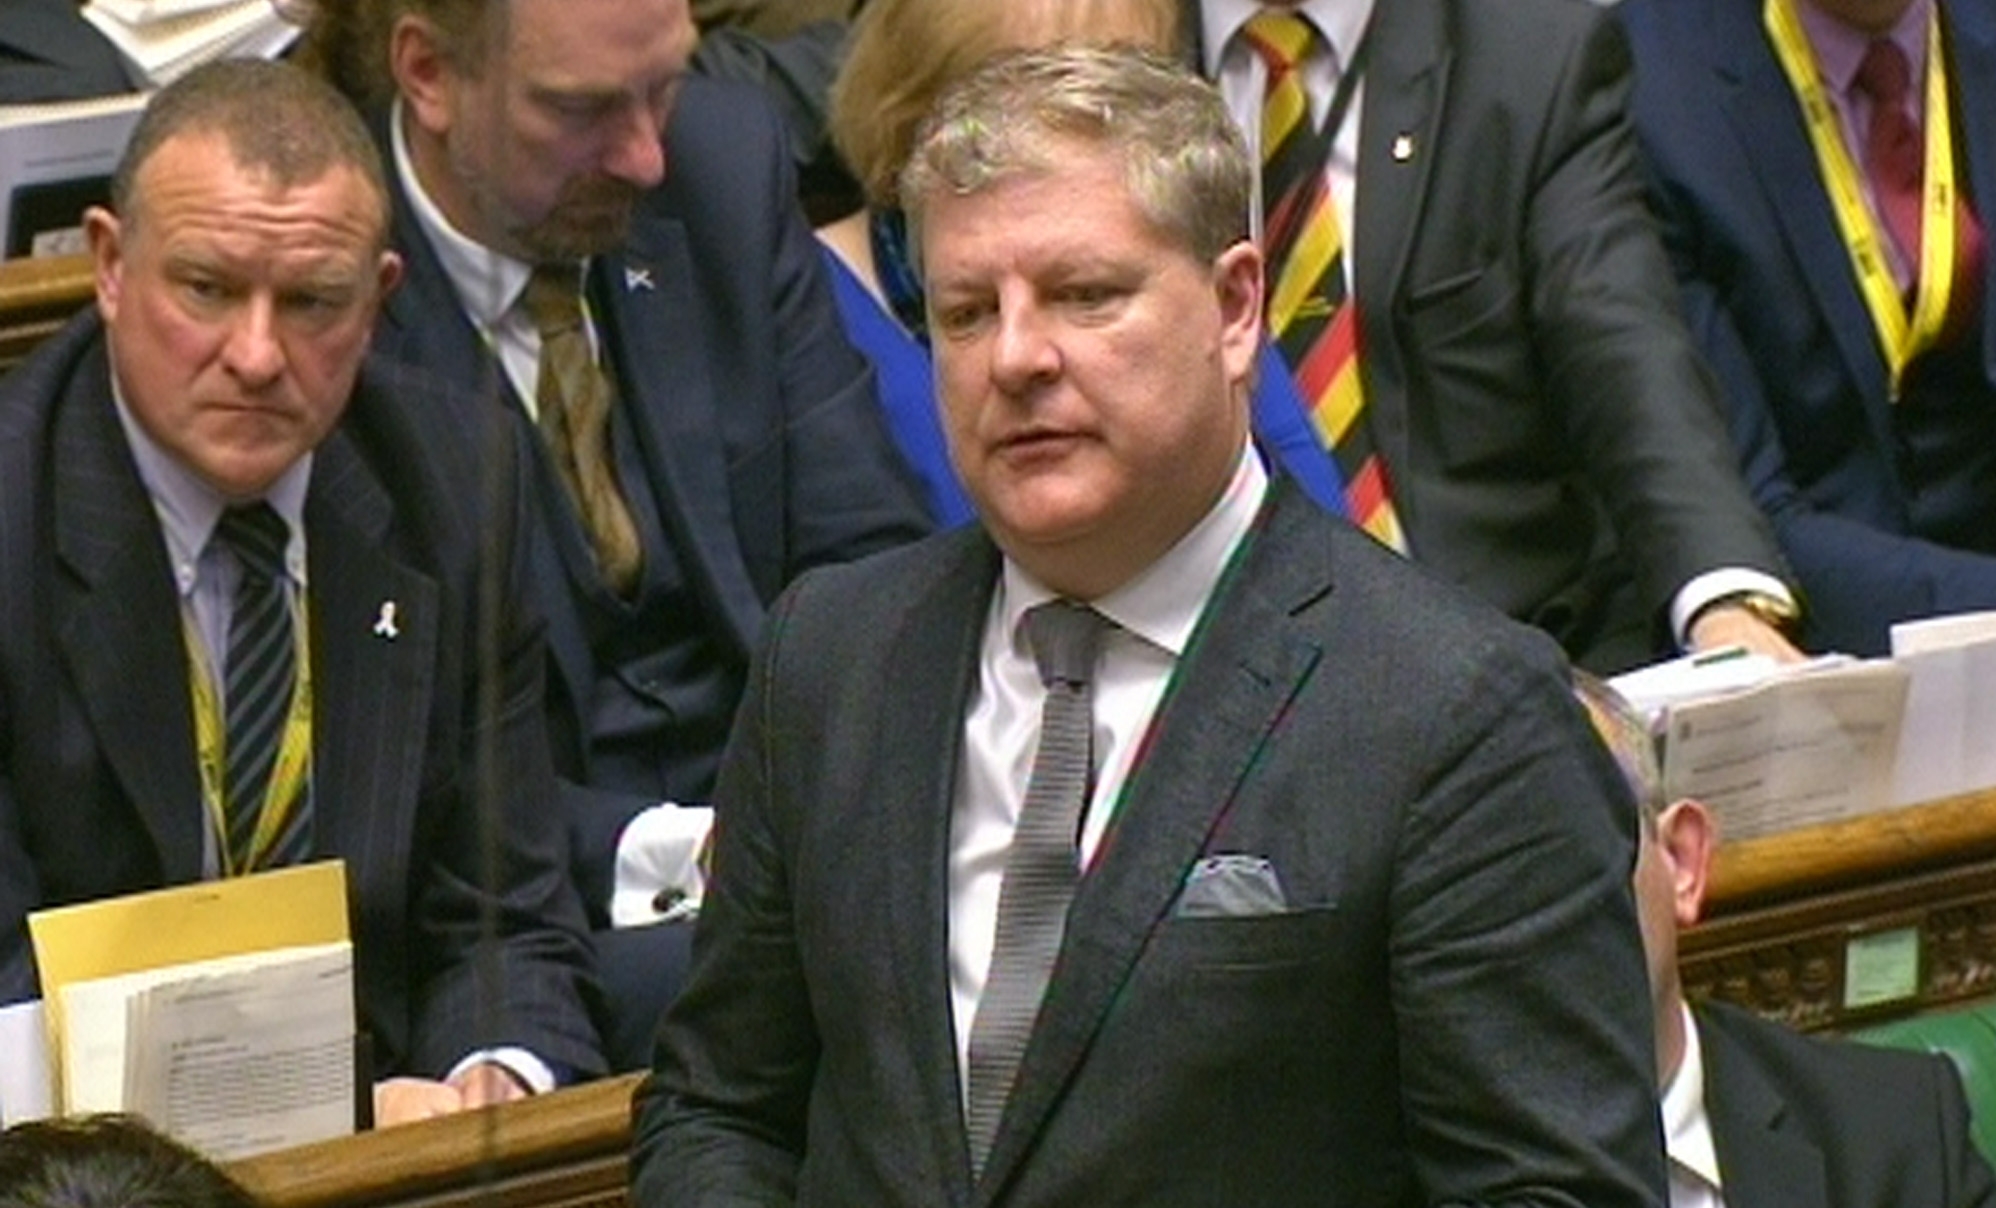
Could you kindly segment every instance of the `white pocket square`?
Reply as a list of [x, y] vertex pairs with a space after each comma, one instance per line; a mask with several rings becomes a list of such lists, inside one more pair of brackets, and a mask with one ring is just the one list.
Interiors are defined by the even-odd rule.
[[1285, 913], [1288, 906], [1280, 881], [1271, 862], [1264, 857], [1242, 854], [1217, 854], [1203, 857], [1196, 862], [1186, 877], [1172, 912], [1176, 918], [1240, 917]]

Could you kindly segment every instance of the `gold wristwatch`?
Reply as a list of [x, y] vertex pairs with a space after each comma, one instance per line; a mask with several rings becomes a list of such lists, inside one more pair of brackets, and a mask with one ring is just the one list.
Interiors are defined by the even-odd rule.
[[1794, 637], [1799, 624], [1800, 614], [1796, 606], [1783, 598], [1763, 591], [1750, 590], [1725, 594], [1711, 601], [1693, 615], [1692, 624], [1705, 613], [1717, 607], [1731, 606], [1743, 609], [1765, 624], [1787, 637]]

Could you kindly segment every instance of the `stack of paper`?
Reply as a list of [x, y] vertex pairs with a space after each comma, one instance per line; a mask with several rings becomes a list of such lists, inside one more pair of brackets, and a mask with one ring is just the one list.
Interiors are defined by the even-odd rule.
[[1905, 730], [1894, 775], [1893, 800], [1906, 805], [1996, 787], [1996, 613], [1985, 612], [1944, 617], [1892, 627], [1893, 658], [1911, 674]]
[[1908, 672], [1891, 661], [1827, 656], [1791, 667], [1736, 650], [1701, 654], [1642, 669], [1611, 681], [1663, 737], [1664, 791], [1669, 799], [1696, 797], [1712, 810], [1726, 839], [1744, 839], [1877, 812], [1897, 804], [1892, 782], [1907, 705]]
[[352, 1132], [356, 1087], [353, 976], [343, 865], [333, 862], [43, 911], [30, 917], [57, 1079], [53, 1100], [62, 1112], [127, 1111], [144, 1115], [161, 1129], [217, 1159], [237, 1158]]
[[1744, 839], [1855, 817], [1890, 808], [1892, 775], [1905, 711], [1908, 678], [1904, 669], [1886, 660], [1840, 660], [1776, 674], [1749, 689], [1671, 705], [1664, 713], [1663, 787], [1669, 800], [1695, 796], [1712, 810], [1726, 839]]
[[165, 85], [200, 64], [226, 57], [275, 57], [291, 44], [301, 31], [269, 0], [89, 0], [81, 15], [107, 37], [140, 76], [155, 86]]

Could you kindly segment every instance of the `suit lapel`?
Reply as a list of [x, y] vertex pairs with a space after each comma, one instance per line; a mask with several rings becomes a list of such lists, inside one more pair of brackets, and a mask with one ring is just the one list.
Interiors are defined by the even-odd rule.
[[948, 874], [954, 784], [961, 755], [964, 713], [976, 680], [983, 626], [1000, 567], [997, 551], [981, 533], [967, 533], [939, 552], [937, 576], [911, 600], [884, 682], [926, 686], [921, 691], [884, 694], [878, 728], [896, 739], [884, 745], [879, 780], [905, 808], [880, 811], [881, 849], [890, 867], [924, 870], [924, 875], [881, 878], [888, 900], [888, 932], [896, 1001], [902, 1011], [901, 1034], [914, 1038], [916, 1068], [934, 1072], [920, 1089], [927, 1118], [936, 1122], [927, 1139], [934, 1167], [948, 1182], [951, 1203], [964, 1203], [969, 1196], [968, 1145], [963, 1122], [948, 967]]
[[634, 431], [670, 538], [689, 564], [686, 570], [745, 657], [753, 644], [764, 608], [740, 555], [730, 503], [727, 464], [707, 350], [717, 342], [691, 337], [714, 319], [693, 295], [694, 272], [680, 223], [640, 214], [624, 249], [598, 258], [591, 296], [605, 322], [604, 338], [616, 366], [622, 413]]
[[[402, 181], [390, 172], [394, 209], [394, 243], [406, 262], [403, 282], [386, 305], [373, 337], [376, 350], [394, 360], [414, 366], [509, 411], [531, 438], [516, 442], [520, 464], [520, 482], [536, 492], [561, 489], [522, 405], [464, 310], [454, 288], [412, 212]], [[585, 549], [570, 557], [541, 508], [535, 507], [529, 547], [532, 583], [547, 626], [547, 643], [554, 672], [578, 717], [593, 683], [594, 667], [584, 623], [574, 603], [589, 590], [596, 573]], [[575, 739], [578, 758], [587, 759], [587, 743]], [[385, 151], [388, 137], [384, 126], [376, 132]]]
[[69, 572], [54, 585], [63, 621], [58, 638], [97, 743], [157, 847], [163, 878], [170, 883], [201, 878], [204, 814], [196, 764], [187, 650], [181, 634], [180, 611], [158, 521], [132, 460], [111, 399], [108, 367], [101, 346], [89, 354], [56, 417], [53, 516], [57, 556]]
[[[1400, 296], [1414, 234], [1421, 224], [1454, 59], [1442, 3], [1437, 0], [1379, 0], [1371, 17], [1358, 158], [1364, 169], [1358, 174], [1354, 202], [1352, 264], [1365, 342], [1368, 380], [1404, 380], [1405, 370], [1376, 361], [1397, 347], [1391, 335], [1393, 301]], [[1402, 391], [1370, 390], [1368, 411], [1374, 437], [1389, 467], [1410, 465], [1409, 422]]]
[[[1876, 437], [1888, 448], [1894, 443], [1886, 410], [1887, 370], [1870, 314], [1859, 291], [1847, 249], [1826, 191], [1814, 183], [1821, 181], [1821, 171], [1792, 88], [1769, 43], [1760, 15], [1760, 4], [1736, 2], [1709, 4], [1720, 106], [1733, 125], [1741, 146], [1751, 150], [1745, 157], [1786, 240], [1795, 263], [1831, 329], [1847, 369], [1864, 399], [1875, 400], [1867, 415]], [[1795, 181], [1813, 182], [1808, 189], [1795, 188]]]
[[[438, 595], [434, 581], [394, 560], [389, 552], [392, 502], [345, 437], [337, 431], [317, 452], [306, 513], [314, 700], [314, 855], [343, 855], [352, 862], [364, 851], [371, 867], [403, 868], [420, 777], [436, 659]], [[384, 842], [396, 848], [392, 859], [378, 853]]]
[[1711, 1126], [1727, 1203], [1758, 1208], [1816, 1208], [1829, 1202], [1823, 1153], [1790, 1125], [1788, 1111], [1780, 1094], [1759, 1070], [1751, 1053], [1731, 1041], [1725, 1021], [1694, 1011], [1703, 1052], [1706, 1112]]
[[987, 1203], [1004, 1184], [1061, 1096], [1154, 929], [1165, 919], [1187, 872], [1226, 812], [1238, 805], [1245, 781], [1277, 721], [1310, 676], [1322, 651], [1293, 630], [1291, 614], [1330, 590], [1329, 551], [1321, 533], [1304, 530], [1311, 504], [1283, 485], [1203, 618], [1156, 717], [1145, 757], [1133, 773], [1097, 859], [1078, 889], [1061, 953], [981, 1184], [979, 1200]]

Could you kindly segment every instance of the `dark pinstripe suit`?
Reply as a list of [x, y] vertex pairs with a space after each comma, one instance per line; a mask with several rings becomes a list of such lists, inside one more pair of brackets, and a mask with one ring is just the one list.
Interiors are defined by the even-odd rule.
[[[517, 608], [515, 461], [503, 425], [482, 442], [479, 412], [425, 378], [371, 363], [340, 425], [317, 450], [305, 513], [315, 699], [314, 770], [315, 854], [347, 860], [362, 1020], [375, 1039], [378, 1072], [439, 1075], [474, 1046], [517, 1043], [578, 1074], [601, 1068], [583, 997], [592, 992], [579, 907], [565, 877], [539, 712], [543, 651], [540, 622]], [[0, 1002], [37, 992], [23, 921], [29, 910], [198, 879], [202, 872], [202, 812], [177, 602], [160, 530], [115, 416], [100, 324], [82, 317], [0, 386]], [[500, 883], [481, 891], [481, 813], [472, 788], [489, 738]], [[498, 1004], [480, 1003], [477, 928], [483, 908], [495, 915]], [[385, 601], [396, 603], [396, 636], [377, 636], [374, 624]], [[485, 610], [479, 579], [497, 575], [496, 608]], [[480, 640], [489, 628], [497, 658], [481, 667]]]

